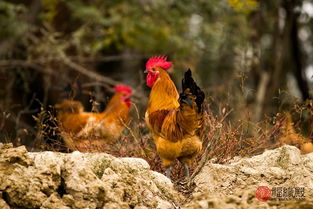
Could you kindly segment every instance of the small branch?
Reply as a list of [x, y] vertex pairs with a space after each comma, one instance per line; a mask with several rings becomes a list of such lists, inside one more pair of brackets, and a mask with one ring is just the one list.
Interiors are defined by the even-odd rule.
[[199, 163], [199, 164], [187, 182], [187, 186], [190, 188], [194, 181], [194, 179], [201, 171], [203, 167], [204, 167], [208, 160], [210, 155], [209, 156], [212, 146], [216, 144], [217, 140], [220, 138], [222, 130], [223, 125], [222, 125], [224, 121], [229, 115], [233, 110], [234, 109], [231, 109], [223, 115], [223, 117], [217, 123], [214, 127], [214, 132], [213, 136], [207, 145]]
[[[18, 124], [19, 122], [19, 126], [22, 130], [22, 128], [27, 129], [27, 131], [33, 133], [31, 134], [36, 134], [36, 130], [31, 126], [29, 125], [25, 122], [20, 120], [19, 119], [18, 116], [14, 115], [11, 111], [10, 115], [11, 116], [6, 119], [16, 123], [17, 120], [19, 120]], [[35, 112], [30, 112], [33, 113]]]
[[42, 65], [46, 65], [52, 61], [55, 61], [62, 62], [71, 69], [72, 69], [86, 76], [99, 82], [99, 81], [104, 83], [103, 86], [104, 86], [109, 89], [111, 89], [109, 85], [113, 86], [119, 83], [119, 82], [112, 79], [108, 77], [103, 76], [95, 72], [91, 71], [84, 67], [76, 63], [75, 63], [69, 59], [65, 58], [57, 58], [59, 59], [51, 60], [42, 60], [44, 59], [28, 61], [26, 60], [0, 60], [0, 67], [4, 67], [8, 68], [13, 67], [27, 67], [32, 68], [39, 71], [47, 74], [51, 74], [55, 76], [58, 74], [51, 71], [47, 71], [43, 69]]
[[[47, 69], [42, 66], [41, 66], [39, 62], [23, 60], [0, 60], [0, 67], [9, 68], [21, 67], [22, 68], [28, 68], [36, 70], [45, 74], [54, 76], [59, 78], [59, 74], [56, 72], [49, 70], [45, 70]], [[72, 81], [69, 79], [64, 80], [67, 82], [68, 82]], [[49, 62], [45, 62], [47, 63], [42, 63], [45, 65]], [[64, 79], [63, 77], [62, 79]]]
[[136, 104], [137, 103], [132, 102], [131, 103], [135, 109], [137, 115], [137, 119], [140, 120], [140, 115], [139, 110]]
[[5, 67], [9, 68], [14, 67], [28, 67], [41, 71], [42, 69], [42, 67], [36, 63], [32, 61], [32, 62], [24, 60], [0, 60], [0, 67]]
[[92, 57], [86, 57], [70, 56], [69, 58], [74, 61], [85, 62], [83, 63], [94, 62], [109, 62], [125, 60], [138, 59], [140, 59], [144, 57], [141, 55], [127, 55], [123, 54], [121, 55], [104, 56]]
[[20, 119], [23, 114], [32, 114], [37, 112], [39, 110], [35, 109], [30, 109], [30, 108], [34, 102], [35, 100], [35, 96], [37, 95], [33, 94], [31, 101], [29, 103], [23, 110], [19, 111], [17, 115], [16, 114], [15, 122], [15, 126], [16, 132], [17, 132], [20, 126]]
[[[95, 80], [95, 82], [93, 83], [89, 83], [88, 86], [96, 85], [100, 85], [103, 86], [109, 90], [109, 91], [114, 92], [112, 88], [111, 87], [115, 85], [121, 83], [108, 77], [101, 75], [86, 68], [66, 58], [58, 58], [60, 59], [52, 60], [42, 60], [44, 59], [38, 60], [29, 61], [25, 60], [0, 60], [0, 67], [7, 67], [5, 68], [18, 67], [31, 68], [47, 74], [55, 76], [59, 76], [59, 74], [55, 72], [51, 71], [44, 70], [44, 68], [40, 65], [47, 65], [49, 62], [54, 61], [62, 62], [67, 66], [72, 69], [90, 78]], [[144, 98], [140, 95], [136, 95], [136, 91], [135, 90], [133, 97], [139, 99]]]
[[82, 74], [88, 76], [86, 77], [92, 78], [98, 81], [103, 81], [101, 82], [107, 83], [111, 85], [115, 85], [120, 83], [108, 77], [103, 76], [99, 74], [89, 70], [82, 66], [75, 63], [68, 59], [63, 59], [64, 64]]
[[120, 120], [122, 124], [126, 129], [130, 131], [131, 134], [136, 141], [140, 141], [138, 139], [138, 137], [136, 137], [132, 129], [121, 119]]
[[207, 162], [209, 158], [209, 154], [212, 146], [216, 140], [220, 137], [222, 129], [220, 127], [217, 134], [217, 129], [215, 132], [212, 138], [206, 147], [204, 154], [202, 156], [199, 164], [189, 179], [187, 183], [187, 186], [190, 187], [194, 181], [194, 179], [201, 171]]

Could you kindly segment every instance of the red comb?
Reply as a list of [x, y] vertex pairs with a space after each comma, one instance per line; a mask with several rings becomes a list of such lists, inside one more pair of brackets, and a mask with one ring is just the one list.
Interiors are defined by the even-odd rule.
[[152, 67], [157, 66], [162, 68], [163, 69], [167, 69], [171, 67], [172, 66], [172, 62], [167, 62], [167, 57], [163, 56], [153, 56], [155, 57], [151, 57], [147, 62], [146, 65], [146, 69], [150, 69]]
[[118, 84], [120, 85], [116, 85], [114, 88], [114, 91], [117, 92], [122, 92], [130, 94], [132, 94], [132, 90], [129, 86], [125, 85], [124, 85]]

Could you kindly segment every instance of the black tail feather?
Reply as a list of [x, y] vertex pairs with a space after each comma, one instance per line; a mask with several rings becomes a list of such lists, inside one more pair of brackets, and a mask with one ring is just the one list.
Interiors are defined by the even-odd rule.
[[204, 93], [198, 86], [192, 77], [192, 74], [190, 69], [188, 69], [185, 73], [182, 82], [182, 90], [181, 96], [184, 94], [185, 90], [189, 88], [190, 89], [190, 93], [196, 97], [195, 101], [197, 105], [199, 113], [203, 111], [203, 103], [205, 98], [205, 94]]

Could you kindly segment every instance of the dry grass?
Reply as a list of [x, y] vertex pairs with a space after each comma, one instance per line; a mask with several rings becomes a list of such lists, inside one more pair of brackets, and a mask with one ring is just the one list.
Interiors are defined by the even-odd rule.
[[[243, 90], [232, 88], [237, 85], [233, 82], [230, 82], [226, 85], [217, 89], [212, 89], [208, 91], [211, 96], [207, 97], [207, 102], [210, 106], [205, 120], [205, 126], [202, 138], [203, 142], [203, 149], [190, 168], [191, 174], [199, 169], [200, 164], [209, 160], [214, 163], [226, 163], [235, 156], [247, 157], [260, 154], [267, 149], [272, 149], [281, 145], [278, 140], [284, 133], [282, 131], [285, 119], [282, 112], [287, 110], [292, 116], [294, 129], [299, 133], [310, 139], [313, 139], [313, 120], [312, 101], [305, 104], [297, 104], [286, 106], [281, 105], [280, 109], [277, 114], [266, 118], [262, 121], [256, 122], [253, 119], [251, 109], [245, 101], [248, 101], [242, 94]], [[121, 137], [111, 144], [102, 144], [98, 146], [91, 147], [85, 151], [96, 152], [105, 152], [113, 155], [117, 157], [137, 157], [145, 159], [150, 165], [151, 169], [164, 174], [165, 170], [156, 151], [155, 145], [149, 131], [143, 118], [143, 113], [139, 111], [136, 105], [134, 105], [132, 116], [132, 120], [129, 124], [125, 124], [125, 129]], [[50, 107], [47, 109], [41, 108], [40, 112], [34, 118], [37, 124], [35, 138], [29, 147], [31, 151], [48, 150], [66, 152], [71, 152], [65, 145], [58, 129], [54, 108]], [[181, 164], [177, 162], [172, 170], [172, 180], [175, 182], [181, 182], [185, 180], [184, 170]], [[0, 129], [3, 125], [2, 119], [0, 121]], [[227, 93], [232, 91], [236, 93]]]
[[[197, 157], [190, 169], [192, 174], [205, 154], [206, 147], [209, 146], [208, 159], [215, 163], [227, 163], [227, 161], [235, 156], [249, 156], [261, 153], [266, 149], [275, 147], [275, 139], [279, 131], [280, 126], [279, 123], [270, 126], [268, 120], [261, 123], [254, 124], [255, 136], [247, 138], [245, 130], [247, 126], [251, 126], [251, 121], [242, 121], [234, 126], [228, 119], [232, 111], [229, 111], [223, 111], [214, 116], [212, 112], [206, 114], [205, 126], [203, 136], [203, 150]], [[145, 159], [150, 165], [152, 170], [163, 173], [165, 170], [156, 151], [155, 145], [148, 129], [142, 117], [138, 117], [139, 119], [132, 121], [125, 129], [121, 137], [113, 143], [90, 147], [88, 152], [103, 152], [111, 154], [117, 157], [137, 157]], [[40, 150], [49, 150], [66, 152], [71, 151], [66, 148], [63, 142], [57, 127], [57, 123], [54, 111], [46, 111], [42, 109], [38, 116], [34, 117], [37, 122], [37, 128], [38, 132], [35, 140], [33, 146]], [[181, 164], [177, 162], [172, 170], [172, 180], [179, 183], [185, 179], [184, 170]]]

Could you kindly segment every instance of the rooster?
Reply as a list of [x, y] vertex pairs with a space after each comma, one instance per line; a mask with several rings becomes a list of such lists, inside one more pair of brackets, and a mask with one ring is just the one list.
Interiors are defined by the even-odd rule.
[[297, 146], [300, 150], [302, 154], [305, 154], [313, 152], [313, 144], [311, 141], [311, 139], [305, 137], [301, 134], [296, 132], [295, 128], [294, 127], [294, 123], [293, 123], [291, 114], [288, 112], [286, 112], [284, 118], [283, 125], [281, 129], [281, 135], [279, 138], [279, 143], [282, 144], [287, 144]]
[[177, 158], [184, 165], [186, 177], [189, 177], [189, 167], [193, 160], [202, 148], [202, 142], [200, 139], [200, 133], [203, 125], [204, 103], [205, 95], [193, 80], [190, 69], [185, 73], [182, 82], [182, 92], [179, 94], [172, 80], [166, 71], [168, 69], [172, 66], [172, 63], [167, 61], [167, 57], [161, 56], [163, 57], [153, 57], [148, 60], [146, 64], [146, 71], [147, 75], [146, 80], [147, 86], [151, 88], [148, 105], [145, 116], [145, 119], [154, 140], [156, 147], [158, 153], [166, 170], [166, 176], [170, 179], [171, 172], [171, 168]]
[[57, 112], [57, 118], [61, 134], [68, 148], [72, 150], [87, 151], [99, 151], [102, 145], [115, 141], [121, 134], [125, 126], [129, 121], [129, 113], [131, 105], [131, 101], [130, 98], [132, 94], [132, 90], [128, 86], [122, 85], [118, 85], [114, 87], [115, 95], [110, 100], [105, 110], [101, 113], [85, 112], [83, 106], [79, 101], [67, 100], [55, 105]]

